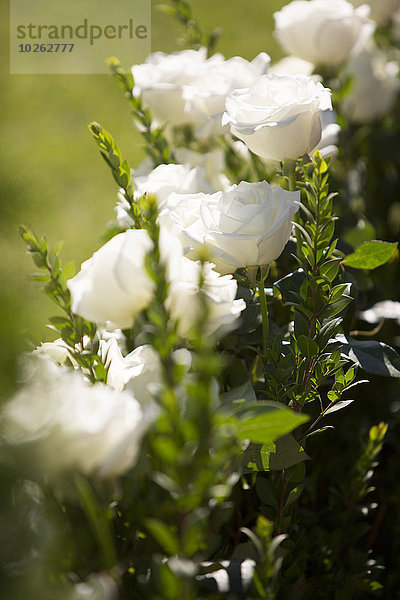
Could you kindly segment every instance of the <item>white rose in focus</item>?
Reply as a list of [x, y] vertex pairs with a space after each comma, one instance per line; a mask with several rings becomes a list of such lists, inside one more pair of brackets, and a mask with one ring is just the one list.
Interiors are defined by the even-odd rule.
[[399, 66], [397, 62], [387, 60], [384, 52], [376, 48], [369, 48], [364, 51], [347, 65], [343, 75], [352, 78], [351, 86], [349, 92], [342, 100], [340, 105], [343, 113], [351, 122], [360, 124], [369, 123], [385, 115], [394, 106], [399, 90]]
[[132, 327], [135, 316], [148, 305], [152, 297], [154, 284], [146, 272], [144, 263], [145, 255], [152, 249], [153, 245], [146, 230], [129, 230], [117, 235], [103, 246], [88, 260], [82, 264], [80, 272], [66, 283], [71, 293], [71, 307], [73, 312], [90, 321], [98, 323], [110, 322], [111, 326], [123, 329]]
[[185, 112], [185, 101], [182, 96], [182, 90], [183, 86], [191, 83], [196, 77], [199, 69], [207, 59], [207, 51], [205, 47], [198, 50], [185, 50], [170, 54], [162, 52], [156, 52], [150, 55], [144, 64], [132, 66], [132, 72], [135, 84], [134, 93], [142, 95], [144, 105], [151, 109], [153, 117], [161, 123], [168, 121], [171, 125], [195, 124], [193, 120], [193, 115]]
[[318, 145], [322, 132], [320, 112], [332, 108], [330, 91], [312, 78], [300, 75], [290, 76], [272, 74], [260, 77], [249, 89], [234, 90], [227, 98], [223, 122], [230, 123], [231, 133], [243, 141], [252, 152], [267, 160], [283, 161], [289, 159], [296, 159], [308, 153]]
[[394, 14], [400, 7], [400, 0], [350, 0], [352, 4], [356, 7], [360, 6], [362, 4], [368, 4], [371, 8], [371, 13], [370, 15], [373, 20], [380, 24], [385, 24], [392, 18]]
[[35, 464], [44, 472], [60, 472], [66, 470], [77, 470], [87, 475], [93, 475], [104, 478], [114, 477], [122, 474], [135, 464], [140, 448], [141, 440], [147, 424], [143, 411], [136, 399], [126, 392], [117, 392], [103, 384], [90, 385], [84, 382], [80, 374], [39, 359], [36, 363], [36, 368], [30, 378], [21, 389], [4, 407], [2, 423], [2, 437], [12, 446], [29, 449], [35, 457]]
[[168, 222], [174, 226], [179, 234], [186, 254], [190, 258], [195, 258], [199, 247], [205, 245], [210, 255], [210, 260], [216, 265], [216, 269], [220, 274], [233, 273], [237, 268], [258, 265], [266, 265], [280, 256], [290, 236], [294, 215], [299, 208], [295, 201], [300, 201], [300, 191], [290, 192], [278, 186], [272, 187], [265, 181], [257, 183], [243, 182], [227, 191], [208, 195], [200, 194], [193, 196], [184, 196], [173, 194], [168, 198], [168, 207], [160, 214], [160, 220]]
[[197, 115], [201, 126], [195, 133], [200, 137], [207, 137], [213, 134], [217, 135], [223, 133], [224, 129], [221, 124], [221, 118], [225, 108], [225, 100], [227, 95], [236, 88], [250, 87], [253, 81], [266, 72], [270, 62], [270, 57], [265, 53], [261, 53], [251, 62], [237, 56], [227, 60], [219, 53], [203, 64], [194, 80], [191, 84], [183, 86], [183, 97], [186, 101], [185, 112]]
[[315, 64], [336, 65], [361, 51], [367, 41], [371, 36], [375, 27], [375, 23], [368, 18], [369, 8], [366, 4], [356, 9], [346, 0], [295, 0], [274, 14], [275, 22], [275, 34], [279, 42], [285, 51]]

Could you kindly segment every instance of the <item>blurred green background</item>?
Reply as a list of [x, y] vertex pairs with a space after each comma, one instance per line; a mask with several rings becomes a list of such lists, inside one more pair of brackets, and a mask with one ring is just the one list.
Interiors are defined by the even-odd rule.
[[[1, 4], [2, 44], [2, 83], [0, 88], [2, 124], [0, 131], [2, 158], [0, 162], [1, 193], [0, 210], [0, 393], [3, 398], [10, 394], [15, 384], [16, 361], [19, 354], [46, 339], [53, 339], [52, 332], [45, 326], [48, 317], [57, 314], [57, 308], [40, 292], [40, 285], [30, 280], [29, 275], [35, 268], [18, 235], [18, 224], [29, 224], [38, 235], [45, 234], [51, 245], [64, 239], [62, 254], [63, 261], [75, 260], [76, 267], [100, 246], [106, 223], [113, 218], [116, 199], [116, 187], [109, 171], [101, 159], [86, 124], [95, 119], [111, 132], [132, 166], [138, 165], [144, 155], [142, 141], [134, 127], [129, 108], [121, 90], [111, 76], [37, 75], [9, 75], [9, 22], [8, 1]], [[253, 0], [247, 3], [241, 0], [191, 0], [194, 13], [205, 32], [219, 26], [224, 30], [216, 50], [228, 57], [240, 55], [250, 60], [261, 51], [266, 51], [275, 59], [281, 56], [280, 50], [273, 37], [273, 12], [286, 4], [285, 0]], [[179, 49], [175, 40], [181, 29], [171, 18], [159, 12], [156, 0], [152, 0], [152, 50], [173, 51]]]

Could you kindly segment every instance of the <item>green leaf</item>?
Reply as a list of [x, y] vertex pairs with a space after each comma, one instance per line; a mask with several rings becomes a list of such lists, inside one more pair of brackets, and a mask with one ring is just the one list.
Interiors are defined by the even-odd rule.
[[334, 280], [338, 272], [340, 265], [340, 260], [338, 259], [332, 259], [325, 262], [325, 263], [320, 266], [320, 271], [321, 275], [325, 277], [331, 282]]
[[261, 401], [263, 402], [245, 403], [239, 406], [236, 412], [239, 439], [248, 439], [252, 442], [264, 444], [276, 440], [309, 420], [307, 415], [296, 413], [292, 410], [276, 403]]
[[343, 344], [342, 352], [347, 355], [354, 362], [359, 364], [362, 369], [368, 373], [385, 376], [400, 378], [400, 355], [392, 348], [384, 343], [373, 340], [362, 341], [349, 337], [338, 335], [336, 339]]
[[289, 434], [282, 437], [275, 442], [271, 442], [263, 444], [250, 444], [244, 453], [243, 457], [245, 466], [245, 472], [260, 471], [279, 470], [288, 469], [310, 458], [299, 443], [296, 441], [292, 435]]
[[158, 519], [153, 518], [149, 518], [145, 520], [145, 524], [147, 528], [150, 532], [167, 554], [177, 554], [179, 551], [179, 545], [177, 539], [175, 535], [170, 529], [167, 524], [162, 521]]
[[289, 493], [286, 501], [285, 506], [286, 507], [293, 503], [299, 498], [303, 491], [305, 487], [305, 484], [299, 484], [299, 485], [292, 489]]
[[293, 295], [292, 297], [291, 292], [298, 292], [306, 277], [304, 270], [300, 269], [293, 272], [273, 284], [278, 288], [278, 289], [284, 301], [287, 302], [293, 300]]
[[315, 356], [319, 353], [319, 347], [317, 343], [312, 338], [302, 335], [297, 338], [297, 343], [300, 350], [302, 354], [308, 358], [311, 358]]
[[376, 240], [372, 240], [361, 244], [352, 254], [346, 256], [343, 260], [344, 264], [352, 268], [372, 270], [386, 263], [391, 257], [396, 249], [398, 244]]
[[248, 381], [243, 384], [229, 391], [222, 394], [221, 397], [222, 402], [232, 403], [239, 400], [245, 400], [249, 402], [253, 402], [257, 401], [257, 399], [252, 385], [250, 381]]
[[338, 411], [344, 408], [353, 402], [353, 400], [344, 400], [336, 403], [325, 411], [324, 414], [325, 415]]
[[355, 248], [364, 242], [368, 241], [373, 240], [376, 234], [376, 229], [370, 222], [365, 219], [360, 219], [356, 226], [352, 229], [347, 232], [344, 236], [344, 240], [348, 243]]

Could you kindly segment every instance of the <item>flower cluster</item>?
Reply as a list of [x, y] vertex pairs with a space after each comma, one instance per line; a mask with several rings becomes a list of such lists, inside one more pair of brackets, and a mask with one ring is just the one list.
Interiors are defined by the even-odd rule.
[[[95, 122], [89, 127], [117, 185], [116, 217], [107, 234], [107, 240], [75, 272], [71, 264], [62, 267], [58, 249], [23, 226], [21, 234], [38, 268], [47, 293], [63, 312], [49, 320], [59, 337], [23, 356], [21, 386], [2, 410], [0, 456], [34, 480], [60, 509], [61, 516], [86, 532], [70, 543], [54, 581], [62, 581], [68, 598], [108, 599], [137, 597], [173, 599], [203, 597], [196, 588], [214, 579], [218, 589], [238, 597], [255, 582], [249, 597], [275, 598], [283, 568], [282, 596], [307, 586], [292, 551], [306, 544], [301, 560], [311, 573], [310, 556], [331, 583], [334, 559], [346, 565], [344, 530], [351, 511], [365, 514], [356, 504], [367, 492], [365, 481], [370, 476], [387, 428], [382, 424], [371, 430], [352, 485], [342, 485], [328, 506], [336, 506], [342, 526], [337, 537], [322, 533], [322, 558], [308, 535], [309, 523], [294, 522], [293, 504], [306, 488], [305, 447], [322, 419], [352, 403], [343, 395], [358, 383], [357, 367], [376, 375], [400, 376], [398, 357], [393, 347], [373, 341], [358, 341], [351, 325], [355, 315], [374, 325], [381, 315], [399, 308], [388, 300], [356, 313], [355, 298], [375, 288], [367, 272], [395, 259], [396, 244], [373, 239], [377, 230], [365, 217], [376, 185], [362, 187], [375, 166], [365, 139], [376, 134], [385, 118], [392, 127], [399, 88], [398, 54], [373, 38], [377, 23], [386, 28], [396, 0], [362, 3], [343, 0], [294, 0], [275, 13], [275, 37], [289, 55], [274, 64], [263, 50], [252, 60], [209, 53], [211, 42], [191, 17], [188, 1], [173, 0], [170, 10], [190, 31], [191, 48], [169, 54], [156, 51], [127, 75], [114, 58], [110, 63], [132, 106], [149, 157], [132, 170], [110, 133]], [[375, 586], [368, 547], [354, 582]], [[342, 220], [338, 225], [328, 179], [332, 171], [347, 202], [337, 201]], [[230, 589], [227, 573], [241, 556], [239, 589]], [[360, 597], [364, 587], [345, 594]]]

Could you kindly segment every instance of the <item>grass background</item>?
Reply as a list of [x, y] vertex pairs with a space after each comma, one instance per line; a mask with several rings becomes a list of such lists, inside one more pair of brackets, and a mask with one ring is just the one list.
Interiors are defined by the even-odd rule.
[[[109, 171], [101, 159], [86, 124], [95, 119], [111, 132], [132, 166], [136, 166], [144, 156], [141, 138], [135, 130], [128, 105], [120, 88], [109, 75], [9, 75], [9, 20], [8, 3], [2, 2], [0, 8], [3, 51], [1, 55], [1, 118], [0, 139], [2, 154], [0, 166], [0, 387], [2, 397], [7, 396], [15, 385], [16, 361], [19, 354], [46, 339], [53, 339], [51, 331], [45, 327], [46, 319], [57, 312], [57, 308], [41, 293], [39, 284], [30, 280], [29, 275], [35, 268], [18, 235], [18, 224], [23, 223], [32, 227], [37, 234], [45, 234], [51, 245], [64, 239], [62, 254], [63, 261], [74, 260], [77, 266], [99, 247], [106, 222], [113, 218], [116, 199], [116, 187]], [[238, 55], [251, 59], [261, 51], [266, 51], [275, 59], [281, 55], [273, 36], [273, 12], [286, 4], [285, 0], [252, 0], [246, 3], [242, 0], [192, 0], [193, 12], [205, 31], [220, 26], [224, 29], [217, 49], [227, 57]], [[157, 9], [158, 1], [152, 0], [152, 50], [173, 51], [179, 49], [175, 39], [181, 30], [180, 26]]]

